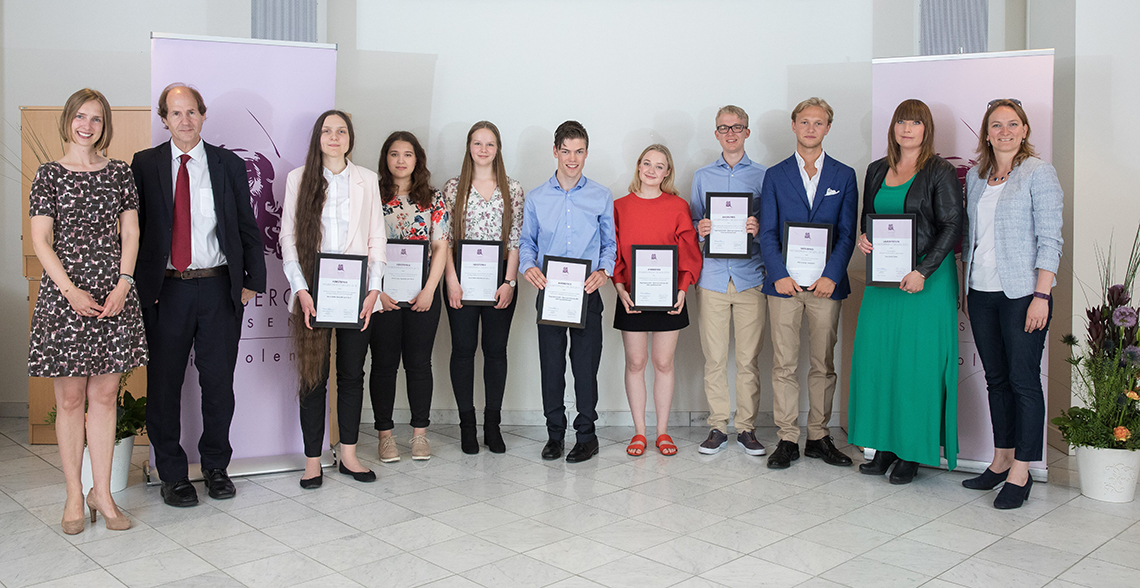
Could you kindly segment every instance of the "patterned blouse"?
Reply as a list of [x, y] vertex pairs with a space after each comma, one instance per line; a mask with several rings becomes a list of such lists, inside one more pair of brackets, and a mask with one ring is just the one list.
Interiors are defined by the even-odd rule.
[[383, 209], [388, 239], [423, 240], [450, 240], [450, 214], [440, 191], [434, 189], [430, 206], [425, 209], [410, 202], [406, 195], [400, 195], [383, 204]]
[[[465, 239], [499, 241], [502, 233], [503, 200], [500, 189], [497, 185], [489, 201], [485, 200], [472, 185], [465, 210]], [[511, 228], [508, 234], [507, 250], [517, 250], [524, 212], [524, 193], [518, 181], [508, 178], [508, 190], [510, 195], [512, 210]], [[443, 191], [449, 211], [453, 211], [457, 200], [459, 177], [450, 179], [445, 185]]]

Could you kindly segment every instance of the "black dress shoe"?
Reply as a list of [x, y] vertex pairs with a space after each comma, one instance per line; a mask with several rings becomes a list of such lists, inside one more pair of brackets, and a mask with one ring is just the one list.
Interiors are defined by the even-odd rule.
[[789, 467], [792, 461], [799, 459], [800, 455], [798, 444], [790, 441], [780, 440], [774, 452], [768, 457], [767, 466], [770, 469], [784, 469]]
[[357, 472], [350, 470], [341, 462], [338, 462], [338, 468], [340, 473], [351, 476], [355, 481], [366, 483], [376, 481], [376, 475], [371, 469], [363, 472]]
[[817, 440], [808, 440], [805, 445], [804, 456], [811, 458], [822, 458], [826, 464], [845, 467], [852, 465], [852, 461], [850, 457], [837, 449], [833, 443], [831, 436], [826, 436]]
[[912, 482], [918, 470], [918, 462], [902, 460], [900, 459], [891, 472], [889, 479], [890, 483], [897, 485], [908, 484]]
[[186, 477], [175, 482], [170, 482], [162, 481], [160, 493], [165, 503], [168, 505], [176, 507], [188, 507], [195, 506], [199, 503], [196, 490]]
[[895, 453], [887, 451], [877, 450], [871, 462], [860, 464], [859, 468], [860, 474], [873, 475], [882, 475], [886, 473], [892, 464], [898, 459]]
[[315, 477], [306, 479], [302, 478], [300, 481], [300, 487], [304, 489], [315, 489], [321, 487], [323, 482], [323, 472]]
[[577, 463], [586, 461], [599, 453], [599, 443], [596, 438], [585, 443], [577, 442], [565, 458], [568, 463]]
[[216, 499], [229, 499], [234, 497], [236, 493], [236, 489], [229, 477], [225, 469], [220, 468], [203, 470], [204, 482], [210, 497]]
[[1002, 487], [994, 502], [994, 507], [998, 509], [1013, 509], [1020, 508], [1024, 502], [1029, 496], [1033, 481], [1032, 477], [1029, 476], [1024, 486], [1019, 486], [1012, 484], [1007, 481]]
[[962, 486], [969, 489], [984, 490], [990, 490], [1006, 480], [1010, 469], [998, 474], [987, 468], [982, 474], [976, 477], [968, 479], [962, 481]]
[[545, 445], [541, 453], [542, 459], [547, 461], [554, 460], [561, 458], [563, 453], [563, 442], [558, 440], [549, 440]]

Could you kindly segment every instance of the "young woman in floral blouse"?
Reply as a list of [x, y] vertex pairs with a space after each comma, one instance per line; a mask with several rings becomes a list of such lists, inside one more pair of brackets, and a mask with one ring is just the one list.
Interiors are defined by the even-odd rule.
[[[388, 239], [421, 240], [430, 241], [430, 270], [424, 289], [410, 301], [395, 301], [382, 291], [379, 296], [383, 309], [372, 317], [370, 394], [376, 417], [375, 427], [379, 432], [379, 458], [383, 463], [398, 461], [400, 457], [392, 432], [394, 427], [392, 415], [395, 396], [397, 370], [403, 358], [413, 431], [411, 442], [413, 461], [430, 459], [430, 446], [426, 436], [433, 385], [431, 357], [440, 314], [439, 283], [445, 268], [450, 229], [449, 213], [441, 193], [431, 187], [425, 152], [414, 135], [405, 131], [398, 131], [391, 134], [383, 144], [378, 165], [379, 184]], [[397, 302], [411, 302], [411, 308], [399, 308]]]
[[[516, 304], [515, 291], [519, 261], [518, 242], [523, 216], [523, 191], [519, 182], [507, 177], [500, 149], [500, 132], [493, 123], [482, 121], [472, 126], [467, 137], [468, 148], [459, 176], [446, 182], [443, 192], [452, 217], [452, 235], [456, 239], [499, 241], [505, 245], [503, 282], [495, 291], [495, 306], [463, 306], [464, 293], [456, 271], [454, 255], [447, 256], [446, 287], [452, 343], [450, 366], [451, 379], [460, 418], [461, 446], [464, 453], [475, 454], [479, 452], [474, 405], [474, 359], [479, 340], [479, 328], [482, 321], [483, 341], [485, 403], [484, 442], [493, 453], [503, 453], [507, 450], [499, 428], [507, 371], [507, 341]], [[504, 186], [509, 196], [503, 197]]]

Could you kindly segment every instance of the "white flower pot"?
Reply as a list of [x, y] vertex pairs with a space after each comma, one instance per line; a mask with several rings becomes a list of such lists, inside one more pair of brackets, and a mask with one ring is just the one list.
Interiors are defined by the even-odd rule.
[[[110, 492], [114, 493], [124, 490], [127, 485], [135, 439], [134, 435], [118, 441], [114, 448], [110, 481]], [[93, 487], [93, 481], [89, 453], [87, 447], [84, 447], [81, 479], [84, 495]]]
[[1127, 503], [1133, 500], [1140, 471], [1140, 451], [1083, 447], [1077, 447], [1077, 460], [1082, 494], [1096, 500], [1117, 503]]

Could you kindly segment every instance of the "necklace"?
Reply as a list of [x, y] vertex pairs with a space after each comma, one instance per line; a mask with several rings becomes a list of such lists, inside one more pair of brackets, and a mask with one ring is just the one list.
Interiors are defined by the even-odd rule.
[[990, 176], [989, 181], [994, 182], [1001, 182], [1005, 181], [1008, 176], [1012, 170], [1006, 173], [999, 177], [998, 178], [996, 172]]

